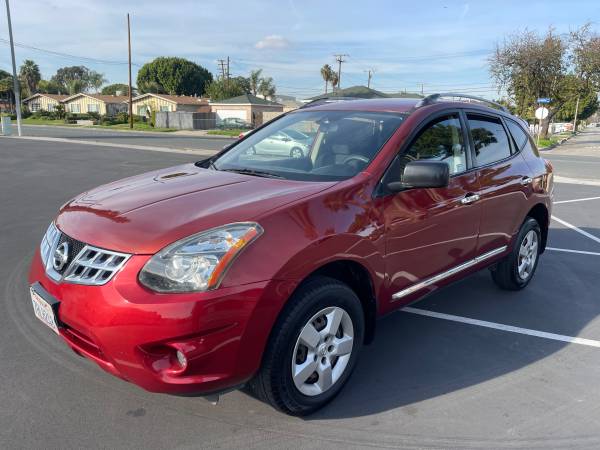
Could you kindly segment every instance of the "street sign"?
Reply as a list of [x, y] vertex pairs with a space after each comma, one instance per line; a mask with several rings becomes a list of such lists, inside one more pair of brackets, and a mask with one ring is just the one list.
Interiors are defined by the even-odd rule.
[[551, 99], [549, 98], [538, 98], [537, 101], [538, 104], [546, 104], [551, 103]]
[[547, 108], [543, 107], [538, 107], [535, 112], [535, 116], [538, 120], [542, 120], [546, 118], [548, 116], [549, 112], [549, 111]]

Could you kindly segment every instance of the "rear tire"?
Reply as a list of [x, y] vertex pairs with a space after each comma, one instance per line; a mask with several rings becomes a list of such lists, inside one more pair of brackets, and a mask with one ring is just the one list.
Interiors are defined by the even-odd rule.
[[304, 157], [304, 153], [301, 148], [297, 147], [293, 147], [290, 151], [290, 157], [295, 158], [300, 158]]
[[502, 260], [497, 265], [491, 272], [493, 280], [501, 289], [510, 290], [520, 290], [527, 286], [533, 277], [538, 264], [541, 247], [541, 231], [538, 223], [533, 217], [527, 217], [520, 229], [511, 252]]
[[338, 394], [354, 369], [364, 338], [364, 315], [359, 298], [348, 286], [334, 279], [318, 276], [307, 281], [292, 297], [273, 328], [258, 374], [250, 383], [250, 389], [257, 397], [287, 414], [300, 416], [309, 414], [324, 406]]

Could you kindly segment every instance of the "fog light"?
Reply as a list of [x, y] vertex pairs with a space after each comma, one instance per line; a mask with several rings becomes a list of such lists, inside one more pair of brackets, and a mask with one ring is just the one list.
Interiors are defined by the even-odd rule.
[[179, 350], [176, 353], [176, 357], [178, 362], [180, 365], [180, 366], [185, 368], [187, 365], [187, 359], [184, 354], [184, 353]]

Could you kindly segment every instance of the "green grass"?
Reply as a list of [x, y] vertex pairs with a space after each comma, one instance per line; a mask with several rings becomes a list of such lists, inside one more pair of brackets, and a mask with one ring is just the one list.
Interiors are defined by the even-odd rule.
[[37, 125], [63, 125], [61, 126], [68, 125], [61, 119], [51, 119], [31, 118], [27, 118], [22, 120], [23, 125], [24, 124]]
[[544, 139], [542, 138], [539, 139], [538, 148], [545, 148], [550, 146], [558, 142], [559, 140], [558, 138], [554, 137]]
[[[51, 119], [31, 118], [23, 119], [23, 124], [34, 125], [44, 125], [65, 126], [76, 127], [82, 125], [70, 124], [66, 124], [63, 119]], [[157, 128], [151, 127], [148, 123], [140, 122], [134, 122], [133, 130], [159, 132], [166, 132], [177, 131], [176, 129], [170, 128]], [[129, 123], [125, 124], [105, 125], [96, 125], [82, 126], [86, 128], [104, 128], [122, 130], [129, 130]]]
[[[141, 122], [134, 122], [133, 126], [133, 130], [141, 131], [162, 132], [170, 132], [177, 131], [177, 129], [171, 128], [156, 128], [151, 126], [147, 123]], [[127, 124], [103, 125], [95, 125], [90, 128], [105, 128], [123, 130], [130, 130], [128, 122]]]
[[219, 135], [235, 137], [239, 136], [240, 133], [248, 131], [250, 131], [246, 129], [225, 129], [221, 130], [211, 130], [207, 131], [208, 136], [209, 135]]

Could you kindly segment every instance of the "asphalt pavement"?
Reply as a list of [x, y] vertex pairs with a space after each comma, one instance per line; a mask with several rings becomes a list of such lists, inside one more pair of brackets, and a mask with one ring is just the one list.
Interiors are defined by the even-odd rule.
[[[414, 310], [394, 313], [379, 322], [375, 342], [363, 351], [357, 369], [338, 398], [319, 412], [305, 419], [284, 416], [242, 391], [228, 393], [216, 407], [202, 399], [152, 394], [107, 374], [92, 363], [77, 356], [33, 316], [26, 280], [30, 260], [47, 226], [62, 203], [82, 191], [105, 182], [165, 166], [196, 160], [198, 156], [71, 143], [0, 138], [0, 288], [3, 310], [0, 321], [0, 448], [48, 449], [83, 448], [242, 448], [246, 449], [313, 448], [600, 448], [600, 295], [600, 193], [599, 185], [557, 183], [555, 208], [548, 250], [542, 257], [534, 280], [523, 292], [498, 291], [486, 269], [413, 305]], [[568, 145], [543, 153], [554, 165], [558, 176], [600, 181], [600, 169], [590, 163], [600, 162], [600, 133], [593, 130], [571, 140]], [[166, 139], [153, 134], [140, 139]]]
[[27, 125], [22, 126], [23, 136], [59, 138], [90, 142], [138, 146], [148, 146], [187, 150], [205, 150], [216, 151], [235, 140], [218, 136], [191, 135], [190, 133], [170, 132], [119, 131], [115, 130], [98, 128], [70, 127]]

